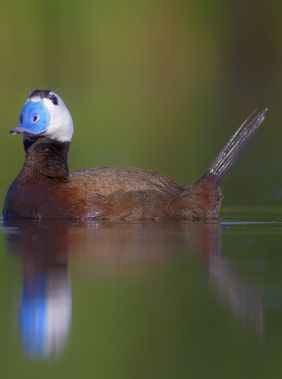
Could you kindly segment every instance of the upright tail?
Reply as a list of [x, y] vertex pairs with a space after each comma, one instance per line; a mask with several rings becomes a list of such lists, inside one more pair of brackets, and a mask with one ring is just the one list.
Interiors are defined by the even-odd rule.
[[233, 165], [252, 139], [255, 133], [260, 126], [268, 115], [268, 108], [265, 108], [261, 110], [255, 110], [243, 123], [219, 153], [215, 159], [212, 163], [207, 173], [208, 174], [210, 173], [215, 175], [220, 183], [229, 172]]

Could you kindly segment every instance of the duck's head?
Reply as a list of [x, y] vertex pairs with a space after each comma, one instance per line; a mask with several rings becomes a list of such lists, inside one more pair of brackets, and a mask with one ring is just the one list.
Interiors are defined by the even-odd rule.
[[30, 93], [26, 102], [25, 103], [20, 115], [20, 125], [10, 131], [11, 133], [16, 134], [20, 133], [23, 134], [24, 140], [33, 139], [44, 136], [59, 142], [70, 142], [73, 134], [73, 123], [71, 115], [60, 96], [56, 93], [48, 90], [35, 90]]

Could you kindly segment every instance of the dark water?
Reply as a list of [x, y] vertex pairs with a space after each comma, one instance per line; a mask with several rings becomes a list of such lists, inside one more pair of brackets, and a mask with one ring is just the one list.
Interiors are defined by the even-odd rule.
[[282, 330], [282, 223], [279, 216], [255, 214], [238, 218], [227, 212], [222, 222], [183, 224], [175, 223], [153, 224], [114, 224], [45, 222], [19, 222], [2, 226], [0, 236], [1, 255], [0, 332], [1, 378], [195, 378], [281, 378]]

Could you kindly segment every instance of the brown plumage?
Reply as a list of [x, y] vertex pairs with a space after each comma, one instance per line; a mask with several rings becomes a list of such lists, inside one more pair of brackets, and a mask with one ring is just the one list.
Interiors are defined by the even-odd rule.
[[8, 190], [5, 201], [3, 213], [6, 219], [16, 218], [89, 219], [116, 221], [154, 220], [172, 219], [185, 220], [217, 218], [222, 199], [220, 184], [242, 151], [248, 144], [255, 132], [264, 120], [267, 114], [267, 108], [251, 115], [237, 131], [220, 152], [205, 175], [191, 186], [182, 186], [175, 183], [172, 179], [157, 172], [142, 169], [128, 168], [100, 168], [76, 171], [69, 174], [67, 162], [69, 143], [57, 141], [42, 135], [30, 137], [26, 149], [26, 159], [23, 168]]

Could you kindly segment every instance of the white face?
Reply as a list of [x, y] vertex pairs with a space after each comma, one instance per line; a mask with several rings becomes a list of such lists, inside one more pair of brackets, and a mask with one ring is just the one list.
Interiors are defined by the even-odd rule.
[[70, 142], [73, 134], [73, 123], [71, 115], [60, 96], [54, 92], [44, 91], [38, 91], [36, 90], [31, 93], [23, 107], [20, 117], [20, 125], [14, 129], [11, 130], [12, 133], [23, 133], [24, 138], [28, 138], [31, 136], [35, 136], [39, 135], [46, 136], [60, 142]]
[[[50, 92], [50, 95], [54, 95], [58, 101], [58, 105], [56, 105], [48, 98], [38, 99], [42, 100], [50, 115], [50, 121], [46, 131], [44, 134], [45, 135], [60, 142], [70, 142], [72, 138], [73, 132], [73, 123], [71, 115], [67, 108], [62, 99], [59, 95], [54, 92]], [[35, 101], [38, 97], [36, 98], [31, 98], [31, 101]]]

